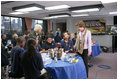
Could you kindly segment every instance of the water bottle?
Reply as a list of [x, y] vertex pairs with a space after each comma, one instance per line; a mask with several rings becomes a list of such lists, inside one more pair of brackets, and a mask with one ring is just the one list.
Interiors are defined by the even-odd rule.
[[55, 52], [54, 57], [54, 59], [57, 64], [57, 54]]

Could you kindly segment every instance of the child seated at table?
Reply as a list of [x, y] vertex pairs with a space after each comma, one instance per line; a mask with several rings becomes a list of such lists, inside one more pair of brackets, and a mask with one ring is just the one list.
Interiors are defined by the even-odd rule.
[[52, 37], [53, 36], [49, 35], [46, 37], [46, 41], [47, 42], [43, 43], [42, 47], [42, 51], [39, 52], [43, 53], [47, 53], [49, 48], [50, 49], [57, 47], [56, 46], [56, 45], [54, 41], [53, 42]]
[[73, 51], [73, 43], [69, 38], [69, 33], [68, 32], [64, 32], [63, 34], [63, 38], [65, 38], [61, 40], [61, 48], [64, 48], [65, 53], [72, 53]]

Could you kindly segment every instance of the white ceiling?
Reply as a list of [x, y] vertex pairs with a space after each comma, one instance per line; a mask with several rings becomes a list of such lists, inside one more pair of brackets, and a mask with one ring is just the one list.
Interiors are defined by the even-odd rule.
[[[65, 13], [76, 14], [71, 12], [67, 9], [54, 10], [50, 11], [46, 10], [33, 11], [27, 14], [14, 15], [8, 14], [12, 12], [13, 12], [12, 9], [12, 7], [20, 6], [34, 3], [42, 5], [46, 7], [54, 6], [59, 5], [64, 5], [64, 4], [68, 5], [72, 7], [83, 6], [90, 5], [101, 4], [101, 1], [12, 1], [14, 2], [1, 1], [1, 15], [17, 16], [20, 17], [27, 17], [41, 19], [49, 15], [49, 14], [60, 13]], [[113, 15], [109, 15], [109, 12], [112, 12], [117, 11], [117, 2], [113, 3], [102, 4], [104, 5], [104, 9], [103, 7], [99, 12], [95, 12], [87, 13], [91, 16], [115, 16]]]

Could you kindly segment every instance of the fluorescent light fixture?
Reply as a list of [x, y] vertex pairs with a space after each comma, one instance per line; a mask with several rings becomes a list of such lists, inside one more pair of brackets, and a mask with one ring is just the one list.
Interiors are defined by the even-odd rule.
[[65, 5], [59, 5], [57, 6], [47, 7], [44, 9], [49, 10], [53, 10], [60, 9], [69, 8], [71, 6]]
[[102, 5], [104, 4], [98, 4], [94, 5], [90, 5], [84, 6], [73, 7], [69, 8], [69, 11], [77, 13], [88, 12], [98, 11], [105, 6]]
[[29, 12], [11, 12], [13, 13], [8, 13], [11, 14], [17, 15], [20, 14], [25, 14]]
[[90, 16], [87, 14], [79, 14], [77, 15], [72, 15], [72, 17], [76, 17], [83, 16]]
[[69, 17], [69, 15], [56, 15], [58, 16], [53, 16], [54, 18], [63, 17]]
[[42, 10], [41, 8], [35, 7], [27, 7], [29, 8], [18, 9], [14, 11], [24, 12], [27, 11], [31, 11]]
[[63, 17], [70, 17], [67, 15], [58, 15], [58, 16], [46, 17], [42, 19], [51, 19]]
[[72, 16], [68, 13], [61, 13], [57, 14], [49, 14], [49, 17], [53, 18], [66, 17]]
[[99, 9], [97, 8], [93, 8], [89, 9], [77, 10], [72, 11], [72, 12], [79, 13], [84, 12], [88, 12], [99, 11]]
[[53, 19], [58, 17], [45, 17], [42, 19]]
[[118, 1], [110, 0], [103, 0], [100, 2], [105, 3], [113, 3]]
[[109, 12], [109, 14], [117, 14], [117, 12]]
[[21, 6], [13, 7], [12, 10], [22, 12], [30, 11], [43, 10], [44, 8], [44, 6], [37, 4], [33, 3], [35, 4], [30, 4]]
[[71, 15], [67, 13], [61, 13], [59, 14], [51, 14], [47, 17], [42, 18], [45, 19], [51, 19], [63, 17], [69, 17]]

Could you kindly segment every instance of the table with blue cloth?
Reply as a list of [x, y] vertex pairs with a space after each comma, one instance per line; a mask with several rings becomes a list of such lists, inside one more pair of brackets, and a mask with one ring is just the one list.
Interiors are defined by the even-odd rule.
[[78, 57], [78, 62], [76, 63], [72, 63], [61, 61], [63, 60], [58, 60], [57, 63], [53, 60], [52, 60], [51, 64], [49, 64], [45, 65], [45, 67], [50, 73], [53, 79], [86, 79], [87, 78], [86, 69], [82, 58], [80, 57]]
[[101, 52], [101, 49], [99, 43], [95, 42], [97, 43], [94, 45], [92, 45], [92, 55], [90, 56], [94, 57], [98, 56]]

